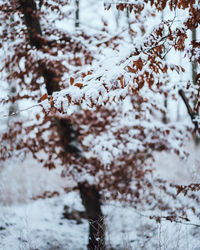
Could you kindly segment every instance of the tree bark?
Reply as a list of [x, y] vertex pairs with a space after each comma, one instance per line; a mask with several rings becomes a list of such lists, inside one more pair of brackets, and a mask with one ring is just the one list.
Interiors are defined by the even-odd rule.
[[[89, 221], [89, 236], [88, 249], [93, 250], [101, 250], [105, 249], [105, 245], [104, 224], [103, 215], [101, 210], [100, 197], [99, 191], [95, 187], [90, 185], [86, 182], [82, 183], [79, 183], [78, 186], [83, 203], [85, 207], [87, 217]], [[27, 29], [28, 35], [30, 41], [30, 45], [38, 49], [42, 49], [43, 45], [42, 32], [39, 20], [37, 16], [37, 8], [36, 4], [34, 0], [20, 0], [21, 8], [24, 18]], [[55, 118], [55, 123], [57, 127], [60, 137], [63, 143], [65, 152], [74, 153], [77, 157], [81, 157], [79, 148], [75, 146], [73, 142], [78, 142], [77, 136], [78, 132], [74, 130], [74, 126], [70, 122], [65, 119], [61, 119]], [[42, 74], [44, 78], [48, 95], [52, 95], [53, 91], [58, 91], [60, 90], [58, 82], [54, 80], [58, 77], [55, 74], [47, 65], [43, 64], [42, 65], [38, 62], [40, 67], [42, 70]]]
[[105, 235], [104, 218], [101, 210], [100, 197], [99, 191], [97, 189], [94, 185], [92, 186], [90, 185], [86, 182], [82, 183], [79, 183], [79, 189], [83, 204], [85, 208], [88, 220], [89, 220], [89, 236], [88, 249], [91, 250], [104, 250], [105, 248]]
[[[196, 83], [197, 71], [197, 63], [195, 62], [193, 63], [192, 64], [192, 76], [193, 84], [198, 84]], [[196, 29], [193, 29], [192, 32], [192, 40], [195, 41], [197, 40], [196, 31]]]

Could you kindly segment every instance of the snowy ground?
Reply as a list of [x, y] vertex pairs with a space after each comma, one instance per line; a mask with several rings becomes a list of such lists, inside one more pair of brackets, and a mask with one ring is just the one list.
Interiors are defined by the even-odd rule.
[[[38, 250], [46, 249], [51, 250], [58, 249], [83, 249], [87, 242], [87, 236], [88, 226], [85, 220], [81, 225], [77, 225], [75, 221], [71, 220], [62, 219], [63, 205], [67, 201], [62, 196], [62, 197], [43, 200], [39, 200], [31, 202], [30, 203], [16, 206], [4, 207], [1, 208], [1, 214], [0, 218], [2, 230], [0, 232], [1, 245], [0, 249], [11, 250], [17, 250], [40, 249]], [[72, 200], [68, 195], [67, 203]], [[73, 197], [73, 200], [77, 200], [77, 197]]]
[[[77, 224], [75, 220], [62, 219], [63, 206], [67, 205], [72, 208], [80, 211], [84, 210], [78, 192], [70, 192], [66, 194], [61, 191], [66, 184], [66, 180], [60, 178], [57, 172], [49, 172], [36, 167], [32, 161], [32, 167], [29, 166], [25, 172], [25, 165], [17, 166], [17, 171], [12, 171], [12, 167], [2, 169], [0, 173], [1, 184], [0, 195], [0, 250], [79, 250], [86, 249], [88, 233], [88, 225], [87, 221], [83, 219], [81, 224]], [[196, 250], [200, 250], [200, 232], [199, 227], [188, 225], [173, 223], [165, 220], [159, 224], [147, 217], [153, 211], [138, 211], [130, 207], [123, 208], [120, 203], [115, 203], [103, 205], [103, 212], [105, 216], [106, 224], [106, 240], [108, 249], [159, 249], [176, 250], [181, 249]], [[200, 180], [197, 172], [199, 164], [198, 157], [199, 150], [195, 150], [190, 144], [192, 154], [188, 163], [179, 162], [175, 156], [171, 156], [164, 154], [157, 156], [156, 162], [158, 175], [163, 176], [171, 181], [179, 183], [189, 183]], [[33, 196], [41, 194], [44, 190], [60, 190], [61, 196], [48, 199], [39, 199], [35, 201], [28, 199]], [[199, 224], [198, 220], [191, 223]], [[162, 163], [162, 168], [157, 167]]]
[[[0, 250], [37, 250], [71, 250], [86, 249], [87, 241], [88, 225], [86, 220], [82, 220], [82, 224], [78, 224], [73, 220], [62, 219], [63, 205], [67, 204], [77, 208], [82, 208], [78, 194], [73, 192], [67, 195], [56, 198], [35, 201], [22, 205], [6, 207], [1, 207], [1, 212], [0, 219], [1, 223], [0, 236]], [[158, 224], [142, 215], [136, 211], [130, 208], [123, 208], [116, 204], [102, 207], [106, 216], [107, 234], [107, 241], [108, 249], [133, 249], [185, 249], [196, 250], [200, 249], [199, 236], [200, 236], [199, 229], [191, 226], [166, 222]]]

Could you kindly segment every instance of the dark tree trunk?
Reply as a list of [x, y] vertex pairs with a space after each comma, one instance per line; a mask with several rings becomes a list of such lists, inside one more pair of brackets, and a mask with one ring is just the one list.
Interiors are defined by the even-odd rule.
[[[101, 211], [100, 196], [99, 192], [94, 185], [92, 186], [85, 182], [86, 183], [79, 183], [78, 187], [80, 192], [81, 198], [86, 210], [86, 214], [89, 221], [89, 238], [88, 249], [93, 250], [105, 250], [104, 222], [103, 215]], [[30, 42], [30, 45], [35, 47], [38, 49], [42, 49], [43, 43], [41, 26], [39, 20], [37, 16], [37, 8], [36, 4], [34, 0], [20, 0], [22, 13], [23, 13], [25, 22], [27, 29]], [[73, 124], [66, 120], [62, 119], [55, 118], [54, 121], [57, 127], [61, 140], [62, 140], [65, 152], [72, 153], [76, 154], [77, 157], [81, 157], [81, 153], [77, 146], [78, 142], [77, 135], [78, 134], [75, 130]], [[57, 76], [53, 70], [45, 65], [38, 62], [44, 78], [48, 95], [52, 95], [53, 91], [59, 91], [59, 84], [56, 80]], [[77, 19], [79, 18], [77, 14]]]
[[79, 1], [81, 0], [76, 0], [75, 3], [76, 7], [74, 8], [76, 8], [75, 15], [75, 27], [79, 27], [79, 21], [80, 23], [79, 17], [80, 19], [79, 14]]
[[[195, 62], [193, 63], [192, 64], [192, 74], [193, 84], [197, 84], [196, 80], [197, 74], [197, 63]], [[197, 40], [196, 29], [193, 29], [192, 32], [192, 40], [195, 41]]]
[[86, 182], [82, 182], [84, 183], [79, 183], [79, 189], [83, 204], [85, 208], [87, 217], [89, 221], [89, 234], [88, 249], [91, 250], [101, 250], [105, 249], [105, 237], [104, 218], [101, 209], [100, 196], [99, 192], [95, 186], [94, 185], [90, 185]]

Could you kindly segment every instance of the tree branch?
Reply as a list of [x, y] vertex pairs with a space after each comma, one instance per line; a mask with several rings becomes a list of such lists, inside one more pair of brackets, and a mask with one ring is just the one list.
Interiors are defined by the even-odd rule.
[[200, 129], [198, 127], [198, 122], [194, 120], [196, 116], [196, 114], [192, 109], [187, 98], [186, 97], [184, 92], [181, 88], [179, 91], [179, 94], [183, 100], [184, 104], [185, 103], [187, 110], [192, 122], [194, 125], [196, 130]]

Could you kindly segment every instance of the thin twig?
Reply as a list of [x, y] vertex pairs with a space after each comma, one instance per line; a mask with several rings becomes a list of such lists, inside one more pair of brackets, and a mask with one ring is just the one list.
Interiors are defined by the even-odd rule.
[[36, 104], [32, 106], [21, 110], [15, 111], [17, 112], [12, 112], [12, 113], [7, 115], [3, 115], [3, 117], [6, 117], [15, 116], [24, 111], [30, 110], [31, 109], [35, 107], [41, 106], [41, 104]]
[[[135, 214], [139, 214], [138, 215], [149, 219], [158, 218], [161, 220], [159, 221], [166, 221], [175, 222], [180, 224], [187, 225], [191, 226], [200, 227], [200, 224], [191, 223], [187, 222], [177, 221], [179, 220], [170, 221], [168, 218], [167, 220], [168, 216], [151, 216], [144, 214], [143, 214], [136, 209], [134, 208], [129, 208], [128, 206], [128, 209], [131, 209]], [[112, 206], [120, 208], [124, 208], [125, 207], [113, 204], [109, 204], [107, 205]], [[127, 210], [127, 207], [126, 208]], [[178, 216], [177, 217], [178, 219]]]

